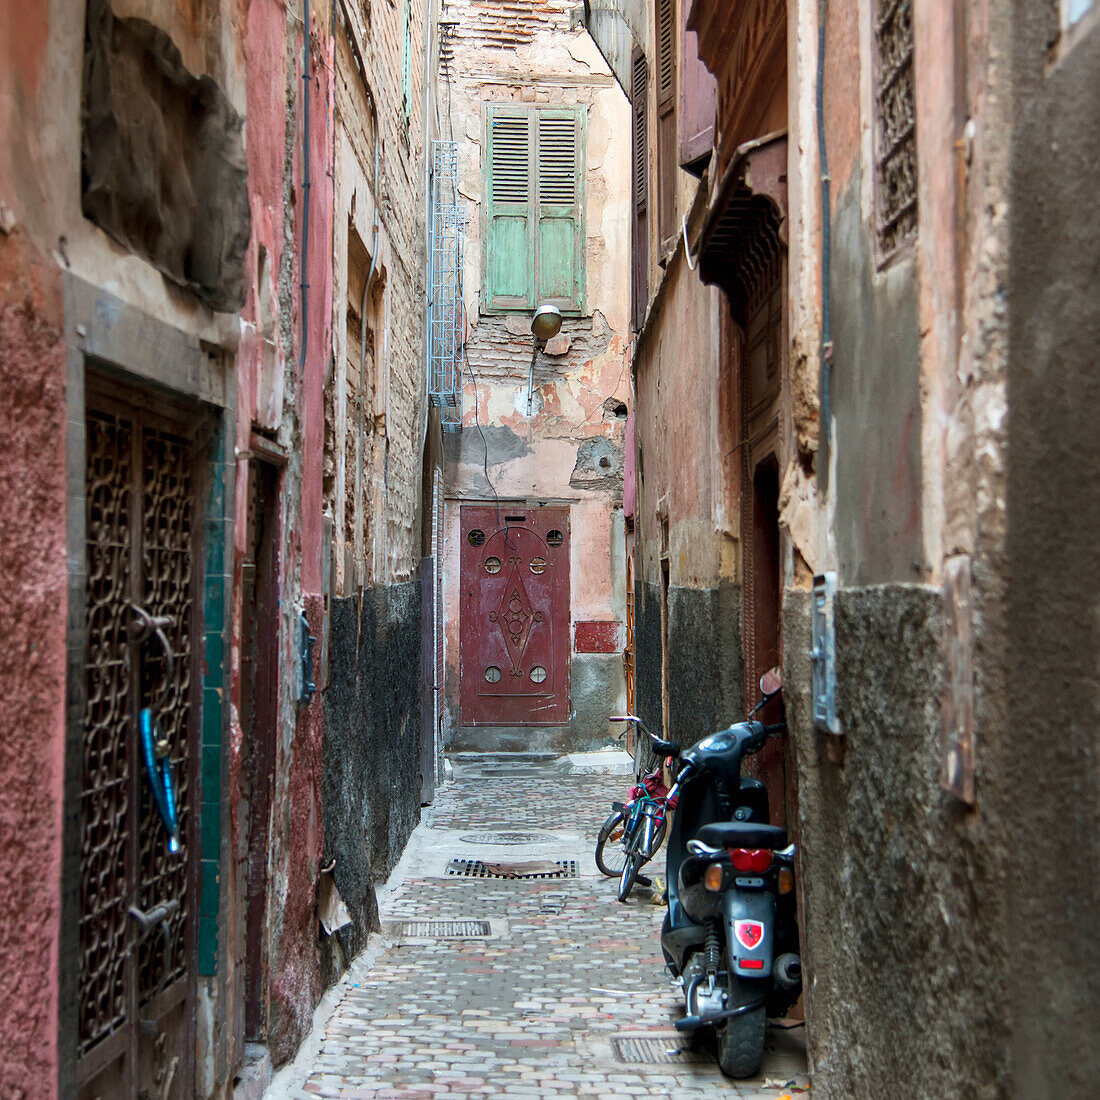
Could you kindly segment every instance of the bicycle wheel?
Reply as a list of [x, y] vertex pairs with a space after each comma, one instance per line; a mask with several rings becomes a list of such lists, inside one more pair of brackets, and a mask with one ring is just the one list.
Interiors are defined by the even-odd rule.
[[647, 806], [638, 845], [638, 849], [642, 857], [643, 863], [652, 859], [659, 850], [664, 839], [667, 827], [667, 815], [663, 808], [656, 808]]
[[624, 811], [620, 810], [612, 813], [601, 828], [595, 850], [595, 861], [598, 868], [604, 875], [614, 878], [620, 876], [626, 859], [626, 854], [623, 840], [625, 833]]
[[626, 901], [637, 878], [640, 869], [644, 861], [642, 856], [636, 850], [626, 853], [626, 861], [620, 876], [618, 899], [621, 903]]

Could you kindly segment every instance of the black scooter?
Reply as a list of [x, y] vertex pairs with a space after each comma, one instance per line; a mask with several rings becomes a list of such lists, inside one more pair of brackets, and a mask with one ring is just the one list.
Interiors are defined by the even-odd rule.
[[682, 981], [686, 1015], [674, 1025], [681, 1031], [716, 1030], [720, 1068], [729, 1076], [743, 1079], [759, 1072], [764, 1046], [765, 1018], [784, 1016], [802, 992], [794, 891], [794, 844], [788, 845], [786, 830], [770, 824], [767, 791], [760, 780], [741, 776], [742, 759], [764, 747], [769, 735], [785, 731], [785, 724], [765, 725], [750, 718], [781, 691], [782, 683], [778, 668], [761, 678], [762, 699], [747, 720], [704, 738], [681, 755], [681, 769], [668, 797], [680, 796], [667, 845], [668, 910], [660, 938], [669, 970]]

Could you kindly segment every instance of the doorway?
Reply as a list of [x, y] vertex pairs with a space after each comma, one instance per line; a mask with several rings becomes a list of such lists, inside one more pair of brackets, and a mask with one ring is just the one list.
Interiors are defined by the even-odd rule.
[[495, 505], [465, 505], [461, 507], [460, 582], [460, 684], [462, 726], [555, 726], [569, 722], [569, 618], [570, 548], [568, 507], [520, 507], [502, 504], [498, 509]]
[[240, 787], [240, 818], [244, 832], [238, 871], [245, 895], [243, 962], [245, 979], [244, 1038], [252, 1043], [266, 1040], [267, 996], [264, 935], [268, 878], [268, 846], [275, 757], [275, 732], [277, 724], [279, 615], [278, 608], [278, 467], [255, 457], [248, 464], [248, 501], [245, 557], [241, 567], [242, 608], [240, 721], [242, 732]]
[[[102, 1096], [147, 1096], [162, 1100], [182, 1100], [193, 1095], [197, 943], [198, 803], [200, 603], [197, 530], [201, 530], [194, 430], [198, 418], [114, 384], [89, 380], [86, 400], [84, 706], [79, 747], [79, 826], [81, 870], [78, 889], [77, 1094], [82, 1100]], [[158, 767], [168, 760], [174, 781], [179, 829], [175, 849], [155, 800], [141, 730], [145, 729]]]

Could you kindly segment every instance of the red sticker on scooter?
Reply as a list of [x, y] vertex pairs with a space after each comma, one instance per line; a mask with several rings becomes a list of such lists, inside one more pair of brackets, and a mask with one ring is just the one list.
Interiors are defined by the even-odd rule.
[[764, 937], [764, 926], [761, 922], [752, 920], [737, 920], [734, 927], [736, 938], [744, 948], [751, 951], [759, 946]]

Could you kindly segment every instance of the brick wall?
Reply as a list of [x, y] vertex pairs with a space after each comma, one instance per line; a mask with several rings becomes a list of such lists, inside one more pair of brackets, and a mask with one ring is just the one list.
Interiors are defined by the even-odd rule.
[[[424, 0], [408, 0], [411, 35], [411, 111], [407, 120], [402, 102], [403, 4], [382, 0], [368, 7], [349, 2], [352, 25], [337, 26], [336, 120], [347, 156], [337, 155], [337, 239], [334, 258], [336, 309], [332, 380], [326, 391], [327, 449], [332, 469], [326, 472], [326, 508], [334, 518], [334, 592], [347, 595], [365, 583], [384, 584], [411, 577], [419, 557], [420, 436], [423, 413], [423, 340], [425, 292], [424, 216], [423, 41]], [[366, 321], [368, 332], [367, 378], [358, 386], [358, 318], [349, 324], [349, 277], [348, 241], [356, 232], [366, 250], [367, 268], [376, 248]], [[352, 298], [358, 298], [366, 271], [356, 271], [352, 256]], [[375, 106], [380, 145], [378, 179], [375, 175]], [[375, 211], [379, 234], [375, 247]]]

